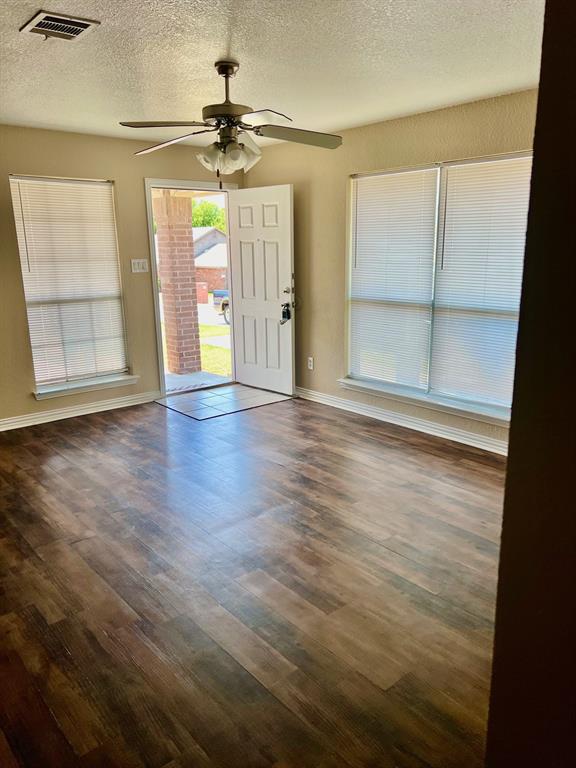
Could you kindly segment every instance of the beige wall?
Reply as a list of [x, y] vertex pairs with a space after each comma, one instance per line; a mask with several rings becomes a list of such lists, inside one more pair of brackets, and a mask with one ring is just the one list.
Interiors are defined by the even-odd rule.
[[[130, 258], [149, 258], [149, 250], [144, 188], [144, 178], [186, 179], [198, 181], [215, 180], [196, 160], [191, 147], [173, 147], [157, 153], [136, 158], [132, 153], [152, 143], [79, 134], [15, 127], [0, 126], [0, 419], [142, 393], [158, 391], [159, 387], [151, 274], [131, 274]], [[8, 176], [12, 174], [110, 179], [114, 180], [119, 248], [121, 263], [129, 354], [132, 371], [141, 377], [135, 385], [71, 395], [38, 402], [33, 396], [34, 380], [17, 244], [11, 203]], [[229, 177], [227, 181], [241, 183], [241, 178]]]
[[[532, 144], [537, 94], [534, 90], [458, 106], [344, 131], [342, 147], [334, 152], [284, 143], [264, 149], [263, 160], [246, 176], [245, 187], [287, 183], [294, 184], [296, 286], [299, 308], [297, 316], [297, 384], [301, 387], [474, 432], [497, 439], [506, 439], [507, 429], [474, 420], [449, 415], [396, 400], [357, 393], [340, 387], [336, 380], [346, 374], [345, 334], [346, 330], [345, 291], [347, 256], [347, 198], [350, 174], [530, 149]], [[307, 370], [306, 359], [311, 354], [315, 360], [315, 371]]]
[[[204, 180], [214, 180], [196, 161], [190, 148], [176, 147], [136, 159], [132, 153], [148, 143], [26, 128], [0, 126], [0, 407], [0, 419], [133, 394], [158, 391], [152, 284], [150, 274], [130, 274], [130, 258], [149, 256], [144, 190], [144, 177]], [[346, 374], [345, 333], [345, 300], [347, 201], [350, 174], [529, 149], [532, 143], [537, 91], [528, 91], [345, 131], [343, 146], [334, 152], [288, 144], [266, 147], [262, 161], [246, 176], [244, 187], [286, 183], [294, 184], [296, 281], [299, 306], [297, 317], [297, 383], [300, 387], [496, 438], [506, 439], [507, 429], [468, 418], [454, 416], [405, 402], [341, 389], [336, 380]], [[113, 179], [115, 183], [119, 245], [122, 267], [129, 352], [133, 371], [141, 377], [137, 385], [73, 395], [37, 402], [32, 395], [34, 379], [8, 180], [8, 173]], [[314, 355], [315, 371], [307, 371], [306, 357]], [[241, 177], [228, 179], [242, 185]]]

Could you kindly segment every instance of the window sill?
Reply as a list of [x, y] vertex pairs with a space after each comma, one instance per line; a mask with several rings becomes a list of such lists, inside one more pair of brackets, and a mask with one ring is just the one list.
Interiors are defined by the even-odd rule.
[[115, 374], [112, 375], [61, 383], [46, 385], [40, 385], [34, 393], [36, 399], [41, 400], [74, 394], [81, 392], [92, 391], [109, 388], [134, 384], [139, 380], [139, 376], [128, 374]]
[[338, 380], [339, 385], [343, 388], [413, 404], [418, 406], [451, 414], [462, 416], [476, 420], [503, 426], [508, 426], [510, 419], [510, 408], [494, 405], [494, 406], [435, 396], [405, 387], [399, 387], [394, 385], [347, 377]]

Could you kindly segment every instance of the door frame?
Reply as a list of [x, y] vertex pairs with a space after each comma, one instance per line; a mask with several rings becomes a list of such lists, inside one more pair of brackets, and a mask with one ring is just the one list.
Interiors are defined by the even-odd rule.
[[[161, 397], [166, 396], [166, 388], [159, 294], [157, 260], [153, 221], [152, 188], [167, 189], [180, 189], [194, 191], [220, 191], [226, 195], [227, 243], [230, 301], [232, 305], [232, 290], [229, 225], [228, 216], [229, 206], [227, 198], [227, 190], [233, 190], [238, 189], [238, 184], [223, 183], [221, 190], [218, 182], [199, 181], [176, 179], [167, 179], [145, 178], [145, 192], [151, 275], [154, 308], [158, 369]], [[231, 333], [231, 347], [232, 379], [235, 380], [234, 329], [233, 318], [230, 325]]]

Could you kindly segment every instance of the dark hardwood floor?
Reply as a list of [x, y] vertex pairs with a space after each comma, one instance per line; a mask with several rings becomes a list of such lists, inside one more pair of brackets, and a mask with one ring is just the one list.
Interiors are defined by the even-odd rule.
[[473, 768], [481, 766], [487, 709], [504, 464], [501, 458], [309, 402], [289, 401], [200, 423], [154, 403], [0, 434], [0, 765], [42, 768], [267, 768]]

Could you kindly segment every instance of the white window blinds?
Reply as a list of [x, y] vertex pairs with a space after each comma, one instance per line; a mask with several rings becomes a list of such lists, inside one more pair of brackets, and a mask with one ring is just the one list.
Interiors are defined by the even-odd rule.
[[446, 205], [442, 251], [439, 255], [436, 283], [430, 386], [431, 391], [459, 398], [509, 406], [512, 396], [515, 351], [530, 184], [531, 163], [529, 157], [505, 160], [449, 166], [445, 169]]
[[20, 255], [36, 381], [37, 385], [71, 381], [118, 373], [127, 369], [122, 301], [113, 199], [113, 185], [108, 182], [77, 181], [12, 177], [10, 181]]
[[514, 360], [530, 183], [531, 157], [522, 157], [444, 165], [437, 168], [354, 178], [350, 310], [350, 376], [414, 388], [433, 399], [451, 399], [492, 406], [509, 406], [511, 402]]
[[353, 187], [353, 259], [351, 281], [350, 363], [352, 376], [377, 380], [426, 389], [428, 380], [429, 343], [431, 316], [438, 168], [410, 172], [368, 176], [355, 179]]

